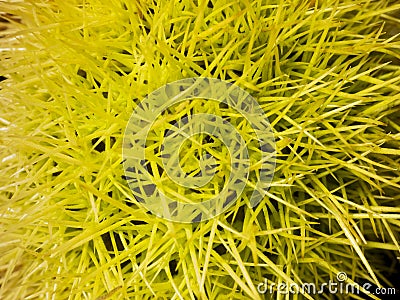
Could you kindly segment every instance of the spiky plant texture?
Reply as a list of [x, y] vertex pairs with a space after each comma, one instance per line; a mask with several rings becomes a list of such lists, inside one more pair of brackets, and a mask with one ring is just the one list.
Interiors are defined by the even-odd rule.
[[[338, 272], [347, 272], [349, 282], [373, 284], [388, 287], [394, 284], [392, 275], [399, 270], [400, 212], [400, 43], [397, 37], [399, 4], [390, 1], [350, 0], [265, 0], [243, 1], [211, 0], [153, 1], [47, 0], [11, 0], [0, 2], [0, 9], [5, 26], [1, 33], [0, 156], [0, 299], [270, 299], [302, 298], [367, 299], [367, 295], [325, 294], [260, 294], [256, 286], [265, 280], [275, 283], [321, 283], [335, 279]], [[275, 135], [277, 156], [275, 176], [268, 192], [260, 204], [252, 209], [247, 206], [245, 193], [228, 212], [206, 222], [191, 224], [173, 223], [148, 214], [132, 195], [124, 176], [121, 151], [124, 129], [135, 106], [149, 93], [168, 82], [196, 76], [220, 78], [246, 89], [259, 103], [268, 117]], [[199, 100], [170, 109], [164, 121], [169, 122], [197, 112], [230, 115], [229, 109]], [[195, 143], [187, 143], [186, 165], [188, 173], [196, 170]], [[148, 167], [162, 174], [159, 157], [155, 154]], [[206, 147], [219, 149], [220, 159], [225, 159], [221, 148], [210, 142]], [[155, 128], [154, 137], [161, 137], [165, 127]], [[237, 123], [243, 133], [247, 126]]]

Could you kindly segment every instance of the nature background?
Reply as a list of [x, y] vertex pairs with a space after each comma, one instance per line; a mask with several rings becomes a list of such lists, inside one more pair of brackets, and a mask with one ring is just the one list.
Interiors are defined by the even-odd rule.
[[[349, 282], [376, 284], [386, 287], [399, 286], [400, 176], [400, 95], [399, 4], [394, 1], [343, 0], [305, 1], [185, 1], [60, 1], [11, 1], [1, 1], [0, 85], [0, 299], [285, 299], [285, 295], [258, 293], [256, 285], [266, 279], [275, 283], [321, 283], [336, 279], [337, 272], [346, 272]], [[149, 93], [168, 82], [198, 76], [221, 78], [246, 89], [260, 104], [269, 118], [276, 139], [277, 161], [274, 179], [262, 202], [252, 210], [247, 205], [247, 193], [226, 213], [210, 221], [192, 224], [172, 223], [155, 217], [142, 208], [128, 187], [122, 166], [122, 142], [124, 129], [135, 106]], [[198, 101], [171, 109], [159, 119], [169, 122], [194, 113], [212, 111], [223, 116], [234, 114], [229, 108]], [[292, 295], [288, 298], [347, 299], [358, 295]], [[223, 151], [218, 143], [199, 136], [199, 142], [211, 151]], [[154, 128], [153, 143], [158, 151], [165, 127]], [[148, 167], [164, 176], [156, 151]], [[244, 135], [251, 141], [251, 134], [238, 118], [233, 120]], [[217, 178], [214, 190], [201, 191], [205, 197], [221, 188], [223, 180]]]

